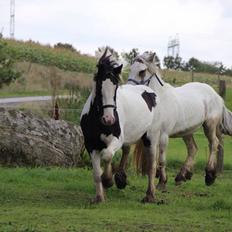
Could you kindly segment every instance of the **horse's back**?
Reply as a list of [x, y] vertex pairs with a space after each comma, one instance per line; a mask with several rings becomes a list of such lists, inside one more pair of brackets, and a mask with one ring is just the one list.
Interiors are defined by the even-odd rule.
[[[194, 82], [192, 83], [188, 83], [180, 87], [175, 88], [177, 94], [181, 97], [184, 102], [190, 105], [193, 111], [196, 105], [196, 111], [198, 106], [203, 108], [205, 115], [206, 118], [215, 116], [222, 113], [223, 107], [224, 104], [222, 99], [216, 92], [212, 87], [207, 84], [203, 83]], [[198, 111], [194, 112], [197, 113], [201, 113]]]
[[173, 106], [175, 101], [176, 111], [177, 112], [175, 117], [176, 119], [175, 125], [170, 133], [172, 135], [183, 135], [188, 133], [193, 132], [207, 120], [221, 117], [223, 108], [223, 101], [220, 96], [216, 93], [214, 89], [208, 85], [203, 83], [193, 82], [195, 83], [188, 83], [180, 87], [173, 88]]

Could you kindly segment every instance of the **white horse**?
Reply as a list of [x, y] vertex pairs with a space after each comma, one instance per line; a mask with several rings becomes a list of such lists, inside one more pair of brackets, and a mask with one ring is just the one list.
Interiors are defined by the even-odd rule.
[[139, 85], [143, 84], [148, 86], [155, 91], [160, 100], [159, 107], [155, 108], [162, 120], [162, 124], [159, 133], [159, 170], [159, 182], [158, 187], [164, 190], [167, 179], [165, 170], [166, 156], [165, 154], [168, 143], [169, 137], [182, 137], [187, 147], [188, 155], [185, 162], [180, 171], [175, 178], [176, 184], [179, 184], [187, 179], [191, 179], [194, 157], [197, 151], [197, 147], [192, 134], [201, 126], [203, 126], [205, 134], [209, 142], [210, 156], [205, 171], [206, 171], [205, 182], [207, 185], [211, 185], [214, 181], [216, 177], [216, 155], [218, 148], [222, 143], [222, 133], [229, 135], [232, 135], [232, 113], [225, 107], [223, 99], [217, 94], [213, 88], [206, 84], [202, 83], [189, 83], [176, 88], [164, 82], [161, 78], [154, 60], [155, 54], [146, 52], [142, 55], [136, 57], [130, 68], [128, 83]]
[[[152, 202], [154, 199], [154, 179], [156, 163], [156, 153], [158, 134], [156, 131], [156, 119], [155, 114], [156, 108], [159, 104], [159, 100], [156, 96], [153, 90], [146, 86], [139, 86], [125, 85], [119, 86], [119, 77], [122, 67], [117, 65], [114, 61], [110, 60], [110, 56], [106, 56], [107, 49], [97, 64], [98, 69], [94, 78], [92, 91], [83, 109], [81, 116], [81, 126], [84, 136], [85, 146], [91, 157], [93, 168], [93, 175], [96, 188], [96, 196], [93, 202], [101, 202], [105, 200], [104, 193], [104, 188], [112, 186], [112, 171], [111, 162], [115, 152], [122, 147], [123, 144], [130, 144], [135, 143], [142, 138], [145, 148], [147, 161], [146, 172], [148, 176], [148, 186], [146, 194], [143, 200], [145, 202]], [[104, 171], [102, 174], [101, 165], [101, 158], [104, 162]]]

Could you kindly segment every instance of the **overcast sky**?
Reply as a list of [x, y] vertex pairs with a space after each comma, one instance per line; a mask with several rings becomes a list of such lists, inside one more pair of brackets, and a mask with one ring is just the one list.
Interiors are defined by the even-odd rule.
[[[167, 44], [170, 36], [174, 37], [178, 32], [180, 41], [180, 56], [186, 60], [193, 57], [206, 61], [221, 61], [228, 67], [232, 67], [232, 0], [15, 0], [16, 4], [15, 15], [15, 38], [26, 40], [30, 39], [46, 44], [54, 44], [58, 42], [71, 43], [75, 48], [83, 53], [93, 54], [96, 49], [101, 46], [108, 45], [120, 52], [138, 48], [140, 52], [147, 50], [155, 50], [161, 59], [167, 54]], [[0, 29], [4, 27], [3, 35], [9, 38], [10, 4], [10, 0], [0, 0]]]

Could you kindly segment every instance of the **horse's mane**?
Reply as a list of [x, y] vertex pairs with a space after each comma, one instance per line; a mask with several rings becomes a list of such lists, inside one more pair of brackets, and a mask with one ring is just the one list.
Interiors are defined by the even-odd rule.
[[146, 65], [151, 73], [156, 73], [160, 78], [161, 76], [160, 70], [159, 68], [156, 64], [157, 60], [155, 58], [154, 53], [146, 51], [142, 55], [138, 55], [134, 60], [135, 61], [143, 63]]
[[118, 67], [118, 63], [113, 59], [112, 60], [112, 55], [107, 55], [107, 48], [104, 53], [100, 59], [99, 60], [97, 65], [98, 71], [98, 73], [94, 76], [94, 80], [104, 80], [105, 78], [106, 77], [100, 74], [106, 74], [104, 75], [110, 74], [111, 77], [109, 77], [118, 83], [120, 82], [120, 75], [116, 75], [114, 74], [114, 70]]

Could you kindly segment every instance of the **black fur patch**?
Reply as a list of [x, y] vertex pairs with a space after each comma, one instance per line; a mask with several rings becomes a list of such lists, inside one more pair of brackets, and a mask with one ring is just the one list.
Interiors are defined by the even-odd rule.
[[143, 142], [145, 147], [149, 147], [151, 144], [151, 143], [148, 137], [147, 138], [147, 133], [146, 133], [142, 136], [142, 140]]
[[155, 107], [156, 105], [156, 94], [154, 93], [150, 93], [146, 91], [145, 90], [142, 94], [142, 96], [146, 103], [150, 111], [152, 111], [152, 107]]
[[97, 107], [95, 103], [90, 107], [90, 111], [86, 114], [82, 116], [80, 124], [83, 132], [86, 150], [90, 153], [94, 150], [96, 150], [100, 151], [108, 146], [100, 139], [100, 135], [103, 134], [107, 136], [111, 134], [116, 137], [119, 138], [121, 131], [119, 123], [119, 120], [117, 111], [115, 109], [115, 119], [116, 121], [114, 125], [110, 126], [106, 126], [102, 124], [100, 119], [102, 115], [97, 109], [98, 105]]

